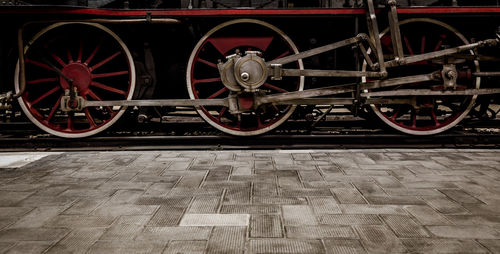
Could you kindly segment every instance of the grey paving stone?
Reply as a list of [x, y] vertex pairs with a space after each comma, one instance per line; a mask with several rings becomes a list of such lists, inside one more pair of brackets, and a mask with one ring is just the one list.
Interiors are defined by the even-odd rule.
[[108, 200], [108, 198], [96, 198], [94, 199], [81, 199], [73, 204], [72, 206], [63, 212], [62, 213], [62, 214], [71, 215], [88, 215], [96, 209], [100, 205]]
[[409, 238], [416, 237], [414, 238], [421, 237], [428, 237], [429, 235], [424, 228], [416, 223], [412, 218], [408, 216], [396, 215], [380, 215], [384, 220], [395, 233], [399, 237], [404, 237]]
[[285, 188], [287, 189], [281, 189], [280, 191], [281, 195], [286, 196], [296, 197], [315, 196], [332, 196], [332, 193], [327, 189], [300, 188], [300, 189], [295, 188], [293, 189]]
[[83, 228], [79, 229], [76, 229], [73, 231], [66, 237], [48, 250], [47, 253], [86, 253], [87, 251], [100, 237], [103, 234], [104, 230], [103, 228]]
[[417, 206], [405, 206], [404, 208], [409, 212], [418, 220], [420, 224], [425, 225], [442, 225], [451, 224], [451, 222], [432, 208], [428, 206], [423, 206], [419, 205]]
[[[52, 244], [52, 242], [38, 241], [24, 241], [18, 243], [7, 251], [4, 253], [9, 254], [27, 254], [34, 253], [32, 254], [44, 253], [44, 251], [48, 249]], [[1, 247], [0, 246], [0, 251], [2, 251]]]
[[407, 214], [405, 210], [404, 211], [403, 206], [397, 205], [373, 205], [353, 204], [340, 204], [339, 206], [342, 212], [348, 214], [394, 214], [405, 215]]
[[319, 224], [338, 225], [377, 225], [382, 224], [382, 222], [377, 215], [367, 214], [330, 214], [326, 215], [319, 215]]
[[157, 196], [159, 196], [167, 194], [172, 189], [175, 184], [175, 182], [171, 183], [153, 183], [144, 193], [144, 195]]
[[278, 238], [283, 237], [282, 227], [281, 223], [281, 219], [279, 215], [270, 215], [267, 214], [263, 215], [252, 215], [250, 223], [250, 237], [257, 238]]
[[318, 181], [322, 181], [323, 179], [322, 175], [317, 171], [299, 171], [298, 174], [299, 172], [300, 179], [304, 182]]
[[260, 204], [281, 205], [296, 205], [307, 204], [307, 199], [304, 197], [292, 197], [272, 196], [254, 196], [253, 199], [253, 203], [256, 204]]
[[223, 202], [226, 204], [239, 204], [250, 203], [250, 188], [233, 188], [227, 190], [225, 196], [224, 194]]
[[492, 252], [495, 253], [500, 253], [500, 241], [497, 240], [499, 239], [481, 239], [477, 241], [480, 243]]
[[284, 224], [287, 225], [317, 225], [318, 223], [316, 218], [310, 206], [302, 205], [282, 205]]
[[453, 224], [460, 225], [500, 225], [500, 215], [449, 215], [445, 217], [453, 223]]
[[207, 241], [171, 241], [168, 245], [168, 246], [163, 253], [166, 254], [174, 253], [183, 254], [204, 254], [206, 249]]
[[309, 200], [314, 212], [317, 214], [337, 214], [341, 213], [341, 211], [337, 204], [337, 201], [332, 197], [309, 197]]
[[149, 222], [148, 225], [153, 227], [160, 226], [164, 227], [165, 226], [173, 226], [178, 225], [178, 224], [186, 209], [186, 208], [181, 207], [177, 207], [161, 206], [153, 216]]
[[[406, 188], [384, 188], [385, 192], [389, 195], [394, 196], [428, 196], [435, 197], [433, 196], [442, 197], [445, 196], [440, 192], [434, 189], [426, 189], [412, 188], [414, 189]], [[406, 182], [402, 184], [406, 185]]]
[[196, 197], [191, 205], [188, 210], [187, 213], [197, 213], [202, 214], [213, 213], [217, 213], [219, 206], [220, 197], [213, 197], [207, 196], [209, 197]]
[[162, 196], [143, 196], [138, 199], [135, 202], [136, 205], [161, 205], [171, 207], [187, 207], [191, 201], [192, 199], [191, 197], [179, 196], [168, 197]]
[[27, 207], [0, 207], [0, 218], [7, 217], [19, 217], [24, 215], [33, 210], [33, 208]]
[[359, 254], [366, 253], [366, 252], [359, 241], [360, 240], [346, 239], [325, 239], [324, 242], [327, 254]]
[[95, 227], [107, 227], [111, 225], [115, 218], [115, 217], [84, 215], [59, 215], [54, 217], [44, 225], [44, 227], [59, 228], [63, 227], [66, 228], [72, 228]]
[[220, 213], [227, 214], [272, 214], [281, 213], [281, 210], [279, 206], [275, 205], [251, 205], [243, 204], [241, 205], [237, 204], [233, 205], [230, 204], [226, 205], [222, 205]]
[[246, 227], [215, 227], [207, 245], [207, 253], [244, 253], [246, 233]]
[[125, 215], [150, 215], [157, 211], [159, 207], [158, 205], [139, 205], [123, 204], [115, 205], [117, 204], [109, 205], [105, 204], [95, 209], [91, 214], [93, 215], [111, 217], [115, 217]]
[[351, 227], [347, 226], [336, 226], [326, 225], [310, 226], [303, 225], [299, 226], [285, 226], [286, 234], [288, 238], [311, 239], [332, 238], [357, 238], [357, 234], [353, 231]]
[[40, 228], [25, 228], [21, 229], [17, 228], [15, 229], [5, 229], [0, 232], [0, 242], [5, 242], [28, 241], [57, 241], [64, 237], [69, 231], [68, 229], [56, 228], [58, 229]]
[[24, 192], [4, 191], [0, 191], [0, 206], [4, 207], [13, 206], [22, 200], [26, 198], [35, 193], [36, 192]]
[[277, 186], [276, 184], [268, 183], [254, 183], [252, 191], [252, 194], [255, 196], [274, 196], [278, 195]]
[[403, 253], [407, 251], [399, 239], [395, 236], [393, 232], [383, 226], [373, 225], [357, 225], [356, 229], [361, 239], [363, 245], [369, 253]]
[[300, 254], [312, 254], [325, 253], [322, 243], [318, 240], [309, 240], [287, 239], [261, 239], [257, 240], [250, 240], [250, 246], [249, 253], [261, 254], [272, 253], [277, 253]]
[[40, 227], [64, 210], [67, 207], [58, 207], [60, 206], [52, 207], [38, 207], [34, 209], [30, 212], [21, 218], [14, 224], [8, 228], [35, 228]]
[[307, 188], [324, 188], [341, 189], [345, 189], [352, 188], [352, 185], [349, 183], [342, 182], [326, 181], [313, 181], [309, 182], [304, 182], [304, 187]]
[[181, 226], [248, 226], [249, 224], [250, 214], [184, 214], [179, 224]]
[[132, 253], [136, 254], [157, 253], [161, 253], [165, 247], [167, 243], [164, 241], [135, 241], [131, 240], [127, 241], [111, 240], [112, 241], [104, 240], [100, 240], [95, 242], [88, 251], [87, 253], [100, 253], [104, 254], [113, 253]]
[[404, 186], [393, 176], [373, 176], [373, 178], [381, 187], [386, 188], [401, 188]]
[[486, 249], [474, 241], [473, 240], [451, 239], [437, 239], [427, 238], [421, 239], [416, 238], [412, 239], [402, 239], [403, 243], [410, 253], [421, 253], [423, 254], [432, 253], [489, 253]]
[[441, 213], [444, 214], [468, 214], [469, 212], [464, 207], [457, 203], [452, 201], [449, 199], [445, 197], [422, 197], [429, 205], [433, 207]]
[[475, 198], [464, 191], [459, 189], [440, 189], [441, 193], [442, 192], [447, 196], [456, 202], [461, 203], [474, 204], [481, 203], [481, 201]]
[[426, 226], [429, 231], [435, 235], [439, 237], [448, 238], [476, 239], [500, 239], [500, 233], [493, 228], [488, 226], [480, 225], [440, 225], [436, 226]]
[[135, 239], [139, 241], [156, 240], [166, 241], [171, 240], [207, 240], [209, 237], [213, 227], [146, 227]]
[[425, 205], [426, 203], [421, 199], [416, 197], [408, 196], [392, 196], [386, 195], [382, 196], [378, 196], [364, 195], [365, 199], [371, 204], [386, 205], [384, 204], [393, 205]]
[[346, 189], [342, 188], [332, 188], [331, 190], [335, 195], [339, 202], [343, 204], [366, 204], [366, 202], [362, 195], [357, 189], [351, 188]]
[[103, 240], [133, 240], [136, 236], [138, 234], [143, 230], [144, 226], [140, 225], [128, 224], [113, 224], [112, 226], [107, 229], [100, 239]]
[[182, 187], [189, 188], [198, 187], [201, 183], [205, 176], [203, 175], [186, 175], [188, 176], [183, 176], [177, 184], [176, 187]]

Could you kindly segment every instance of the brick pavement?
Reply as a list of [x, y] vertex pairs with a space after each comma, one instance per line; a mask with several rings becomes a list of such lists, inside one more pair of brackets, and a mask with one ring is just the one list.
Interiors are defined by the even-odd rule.
[[500, 150], [387, 150], [250, 151], [69, 152], [49, 155], [19, 168], [9, 167], [0, 168], [0, 253], [287, 253], [500, 253]]

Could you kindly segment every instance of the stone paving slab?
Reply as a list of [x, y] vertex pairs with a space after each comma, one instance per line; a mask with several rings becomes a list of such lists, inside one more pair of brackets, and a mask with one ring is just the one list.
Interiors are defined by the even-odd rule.
[[205, 151], [72, 152], [56, 153], [0, 153], [0, 253], [302, 253], [500, 253], [500, 150], [477, 149], [352, 149], [344, 150]]

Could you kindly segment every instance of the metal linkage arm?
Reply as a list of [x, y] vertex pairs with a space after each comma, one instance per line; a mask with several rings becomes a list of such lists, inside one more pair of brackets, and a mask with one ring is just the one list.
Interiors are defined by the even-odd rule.
[[164, 100], [127, 100], [105, 101], [91, 101], [85, 100], [82, 106], [85, 107], [113, 106], [230, 106], [227, 99], [173, 99], [166, 99]]
[[[384, 76], [378, 72], [366, 72], [358, 71], [336, 70], [313, 70], [305, 69], [307, 70], [291, 69], [281, 69], [281, 76], [301, 76], [324, 77], [360, 77], [377, 78], [381, 78]], [[270, 72], [268, 73], [274, 74], [274, 72]]]
[[499, 39], [489, 39], [481, 41], [474, 43], [468, 44], [456, 47], [428, 53], [417, 55], [409, 56], [402, 59], [397, 59], [385, 62], [385, 67], [392, 67], [414, 63], [422, 61], [430, 60], [451, 55], [462, 52], [482, 47], [489, 46], [495, 46], [499, 44]]
[[297, 54], [288, 56], [267, 62], [266, 61], [266, 65], [270, 66], [274, 64], [282, 64], [282, 65], [294, 62], [301, 59], [313, 56], [333, 50], [346, 46], [359, 43], [358, 42], [369, 40], [367, 34], [359, 34], [355, 37], [351, 38], [327, 45], [302, 52]]

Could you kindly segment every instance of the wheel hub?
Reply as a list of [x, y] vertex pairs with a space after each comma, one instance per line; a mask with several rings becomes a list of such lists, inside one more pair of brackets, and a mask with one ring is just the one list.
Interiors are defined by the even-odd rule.
[[[92, 75], [90, 71], [89, 67], [81, 63], [75, 63], [71, 63], [67, 65], [62, 69], [62, 73], [73, 81], [73, 86], [77, 88], [77, 89], [81, 94], [85, 94], [92, 81]], [[60, 83], [64, 90], [71, 88], [67, 80], [60, 76]]]
[[241, 57], [238, 51], [235, 55], [228, 56], [226, 63], [219, 63], [218, 67], [222, 82], [229, 90], [237, 92], [242, 91], [253, 92], [258, 88], [264, 84], [268, 76], [265, 60], [259, 56], [261, 53], [257, 51], [245, 51], [246, 56]]

